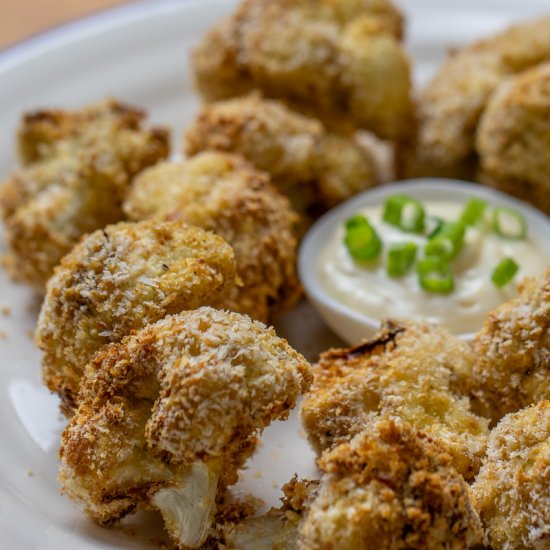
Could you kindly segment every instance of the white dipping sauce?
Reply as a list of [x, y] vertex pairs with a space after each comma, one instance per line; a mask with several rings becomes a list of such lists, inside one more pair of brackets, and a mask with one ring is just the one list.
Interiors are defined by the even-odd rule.
[[[487, 227], [469, 226], [466, 231], [464, 247], [452, 263], [455, 283], [455, 290], [448, 294], [430, 293], [421, 288], [414, 265], [406, 276], [398, 278], [388, 277], [386, 270], [387, 252], [389, 245], [411, 241], [418, 245], [417, 260], [422, 256], [422, 251], [427, 240], [425, 236], [402, 231], [394, 226], [382, 221], [383, 205], [358, 209], [357, 213], [366, 216], [379, 235], [383, 243], [383, 251], [379, 258], [371, 264], [356, 262], [350, 255], [344, 243], [344, 219], [334, 231], [320, 255], [316, 265], [318, 280], [332, 298], [362, 314], [375, 319], [394, 318], [424, 319], [436, 323], [444, 324], [452, 333], [459, 334], [470, 333], [478, 330], [488, 312], [517, 294], [517, 283], [525, 276], [541, 275], [550, 264], [550, 256], [528, 232], [526, 240], [504, 239]], [[458, 219], [464, 209], [465, 203], [433, 201], [423, 201], [427, 216], [436, 216], [448, 221]], [[491, 275], [495, 267], [506, 257], [514, 258], [520, 269], [511, 283], [500, 289], [491, 282]]]

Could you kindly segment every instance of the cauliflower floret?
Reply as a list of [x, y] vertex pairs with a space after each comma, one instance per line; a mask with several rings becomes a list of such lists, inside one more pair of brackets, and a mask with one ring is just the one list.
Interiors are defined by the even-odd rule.
[[537, 401], [550, 398], [550, 268], [541, 277], [524, 279], [518, 286], [519, 294], [516, 298], [504, 304], [489, 314], [473, 343], [476, 356], [472, 379], [473, 408], [496, 423], [507, 413], [514, 412]]
[[351, 440], [323, 453], [319, 463], [321, 474], [320, 482], [291, 481], [284, 489], [283, 506], [259, 517], [246, 520], [229, 529], [225, 536], [225, 546], [232, 550], [352, 550], [370, 547], [374, 541], [380, 549], [452, 549], [467, 548], [482, 541], [481, 523], [471, 500], [468, 486], [452, 466], [452, 459], [438, 444], [406, 423], [385, 419], [377, 419]]
[[168, 134], [165, 128], [144, 129], [142, 126], [147, 114], [141, 109], [124, 104], [114, 99], [108, 99], [76, 111], [60, 110], [40, 110], [24, 114], [18, 133], [19, 151], [22, 162], [26, 165], [46, 160], [58, 156], [60, 145], [67, 145], [72, 149], [101, 147], [101, 142], [107, 140], [111, 146], [116, 147], [118, 159], [132, 175], [145, 166], [155, 163], [161, 157], [168, 155]]
[[258, 435], [273, 420], [286, 418], [300, 394], [308, 389], [311, 379], [309, 363], [271, 329], [242, 315], [204, 307], [166, 318], [100, 350], [87, 367], [79, 398], [79, 407], [64, 433], [60, 451], [63, 492], [83, 504], [92, 518], [101, 523], [108, 525], [134, 510], [139, 503], [160, 510], [173, 540], [183, 547], [199, 548], [208, 535], [218, 500], [227, 486], [236, 482], [238, 469], [252, 452]]
[[472, 488], [475, 503], [487, 532], [488, 542], [496, 550], [505, 549], [510, 550], [531, 549], [542, 550], [548, 548], [550, 537], [550, 401], [543, 401], [504, 417], [489, 436], [487, 456]]
[[242, 158], [225, 153], [205, 152], [183, 163], [162, 163], [145, 171], [137, 177], [124, 205], [127, 215], [134, 220], [153, 218], [159, 219], [180, 220], [216, 233], [225, 239], [234, 249], [237, 269], [242, 285], [232, 287], [221, 299], [217, 306], [243, 313], [263, 322], [268, 322], [271, 312], [292, 307], [302, 293], [295, 267], [297, 242], [293, 232], [297, 216], [291, 209], [287, 199], [281, 195], [271, 186], [267, 175], [255, 169]]
[[477, 150], [479, 154], [483, 181], [532, 203], [546, 213], [550, 213], [550, 125], [550, 63], [544, 63], [504, 82], [493, 95], [480, 121], [477, 133]]
[[494, 93], [508, 78], [550, 59], [550, 16], [519, 24], [493, 36], [477, 41], [452, 55], [419, 97], [417, 108], [418, 127], [416, 139], [401, 151], [401, 158], [397, 165], [402, 177], [421, 177], [425, 176], [456, 177], [464, 179], [473, 179], [477, 168], [477, 156], [475, 148], [475, 141], [479, 120]]
[[39, 291], [43, 291], [45, 283], [62, 257], [76, 244], [81, 235], [122, 219], [122, 200], [134, 175], [168, 155], [168, 133], [162, 129], [142, 129], [144, 113], [111, 100], [76, 112], [56, 111], [40, 111], [25, 116], [20, 131], [20, 151], [25, 167], [18, 170], [4, 182], [0, 190], [0, 202], [7, 230], [7, 238], [11, 253], [9, 267], [14, 277], [35, 286]]
[[468, 479], [473, 479], [479, 468], [485, 451], [488, 429], [486, 420], [475, 415], [471, 410], [465, 381], [469, 378], [475, 358], [469, 345], [453, 336], [444, 329], [417, 322], [387, 323], [384, 330], [371, 340], [351, 349], [332, 350], [322, 354], [319, 362], [314, 368], [314, 383], [302, 406], [302, 419], [310, 441], [318, 453], [349, 439], [379, 417], [398, 417], [440, 442], [445, 450], [452, 456], [454, 467]]
[[231, 286], [235, 284], [235, 263], [232, 248], [220, 237], [180, 222], [164, 222], [148, 221], [139, 223], [120, 223], [88, 235], [62, 261], [47, 286], [47, 293], [40, 313], [36, 335], [37, 343], [44, 353], [42, 364], [44, 381], [52, 391], [58, 392], [64, 403], [66, 413], [73, 408], [84, 368], [95, 352], [105, 344], [118, 341], [131, 332], [170, 314], [193, 308], [216, 301]]
[[408, 426], [384, 419], [375, 422], [349, 442], [340, 445], [324, 454], [319, 462], [322, 475], [318, 493], [311, 503], [299, 532], [299, 549], [304, 550], [352, 550], [369, 547], [373, 541], [380, 549], [453, 549], [466, 548], [481, 542], [482, 534], [480, 520], [470, 500], [468, 486], [452, 466], [452, 458], [428, 437]]
[[301, 115], [291, 110], [279, 101], [266, 100], [254, 93], [248, 96], [206, 105], [198, 117], [186, 132], [186, 154], [193, 155], [204, 150], [214, 150], [238, 153], [244, 156], [258, 168], [266, 171], [271, 175], [276, 186], [291, 199], [293, 206], [297, 211], [314, 217], [344, 200], [378, 182], [375, 163], [371, 154], [351, 137], [344, 137], [328, 132], [318, 120]]
[[406, 52], [396, 37], [401, 35], [401, 15], [388, 0], [362, 1], [304, 0], [244, 0], [233, 14], [206, 34], [194, 53], [194, 66], [198, 88], [208, 102], [238, 96], [258, 88], [266, 97], [286, 99], [295, 107], [334, 124], [366, 128], [386, 139], [397, 139], [409, 131], [412, 112], [410, 66]]

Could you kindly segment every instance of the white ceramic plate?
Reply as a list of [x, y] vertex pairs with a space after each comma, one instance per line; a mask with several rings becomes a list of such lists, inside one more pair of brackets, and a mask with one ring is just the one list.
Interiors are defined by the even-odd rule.
[[[173, 126], [176, 151], [181, 147], [179, 135], [196, 113], [198, 101], [193, 92], [188, 59], [190, 50], [205, 30], [233, 8], [235, 2], [226, 0], [155, 1], [125, 6], [60, 28], [15, 47], [0, 56], [0, 177], [6, 176], [15, 166], [14, 132], [22, 111], [48, 106], [77, 107], [110, 95], [146, 108], [154, 121]], [[46, 392], [40, 384], [39, 355], [31, 339], [38, 307], [36, 299], [27, 288], [13, 284], [0, 271], [0, 312], [9, 307], [10, 315], [0, 315], [0, 548], [8, 550], [50, 549], [155, 548], [163, 532], [157, 517], [147, 514], [137, 515], [118, 529], [106, 530], [93, 525], [74, 504], [59, 495], [57, 479], [56, 449], [63, 422], [57, 411], [57, 400]], [[408, 42], [416, 67], [416, 82], [424, 83], [449, 49], [496, 30], [510, 23], [548, 10], [548, 0], [460, 0], [417, 0], [413, 2], [401, 1], [409, 17]], [[295, 471], [302, 475], [314, 475], [313, 457], [294, 416], [289, 422], [276, 424], [266, 431], [260, 450], [243, 476], [239, 489], [263, 498], [268, 505], [276, 504], [280, 487]], [[322, 350], [337, 342], [307, 305], [303, 305], [278, 323], [279, 332], [312, 360]]]

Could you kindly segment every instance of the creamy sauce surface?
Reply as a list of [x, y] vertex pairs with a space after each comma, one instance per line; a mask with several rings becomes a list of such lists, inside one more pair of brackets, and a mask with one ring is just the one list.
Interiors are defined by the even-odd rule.
[[[423, 319], [446, 326], [452, 333], [459, 334], [470, 333], [478, 330], [488, 312], [517, 294], [517, 284], [523, 277], [541, 275], [550, 264], [550, 254], [544, 250], [530, 232], [525, 240], [503, 239], [488, 227], [476, 226], [467, 228], [464, 247], [452, 263], [455, 285], [454, 291], [448, 294], [430, 293], [421, 288], [415, 266], [401, 278], [390, 278], [386, 271], [386, 256], [389, 245], [411, 241], [418, 245], [417, 260], [422, 257], [422, 251], [427, 240], [426, 236], [405, 232], [382, 221], [383, 205], [358, 209], [357, 213], [366, 216], [383, 241], [383, 252], [375, 262], [367, 264], [358, 262], [351, 257], [344, 243], [344, 219], [334, 231], [320, 255], [316, 265], [316, 273], [319, 281], [332, 298], [364, 315], [376, 319], [392, 318], [397, 319]], [[448, 221], [458, 219], [464, 208], [464, 203], [433, 201], [423, 201], [427, 216], [436, 216]], [[490, 279], [495, 267], [506, 257], [511, 257], [519, 264], [519, 270], [514, 279], [502, 289], [495, 286]]]

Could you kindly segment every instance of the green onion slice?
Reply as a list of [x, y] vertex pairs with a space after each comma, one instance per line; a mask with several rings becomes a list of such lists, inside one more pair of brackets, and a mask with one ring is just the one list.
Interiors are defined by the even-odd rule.
[[417, 271], [421, 287], [428, 292], [437, 293], [451, 293], [454, 289], [454, 281], [451, 269], [449, 263], [438, 257], [426, 257], [419, 261], [417, 265]]
[[424, 228], [425, 218], [425, 210], [421, 203], [415, 199], [407, 195], [401, 194], [395, 194], [388, 197], [385, 202], [383, 217], [384, 221], [401, 229], [408, 232], [422, 232]]
[[434, 256], [449, 261], [456, 257], [464, 245], [465, 229], [465, 225], [461, 222], [444, 222], [442, 226], [436, 234], [427, 243], [425, 249], [425, 256]]
[[505, 258], [495, 268], [492, 273], [491, 280], [497, 287], [501, 288], [507, 285], [514, 277], [518, 271], [519, 267], [517, 263], [511, 258]]
[[437, 235], [442, 228], [444, 224], [444, 219], [436, 216], [429, 216], [427, 219], [427, 228], [428, 232], [427, 239], [431, 239]]
[[350, 254], [354, 259], [364, 261], [371, 261], [375, 259], [380, 255], [382, 248], [382, 242], [376, 231], [369, 222], [365, 216], [357, 215], [345, 221], [345, 230], [344, 242]]
[[400, 277], [406, 274], [413, 265], [416, 258], [417, 246], [414, 242], [407, 242], [403, 243], [398, 243], [389, 247], [387, 261], [387, 274], [391, 277]]
[[468, 200], [465, 206], [460, 219], [463, 224], [467, 225], [475, 225], [482, 219], [487, 207], [487, 202], [479, 198], [473, 197]]
[[363, 227], [369, 226], [370, 224], [368, 220], [365, 216], [358, 214], [346, 220], [345, 225], [346, 230]]
[[527, 223], [524, 216], [521, 213], [514, 209], [509, 207], [499, 207], [494, 209], [493, 214], [493, 228], [497, 234], [504, 238], [511, 239], [525, 239], [527, 235]]

